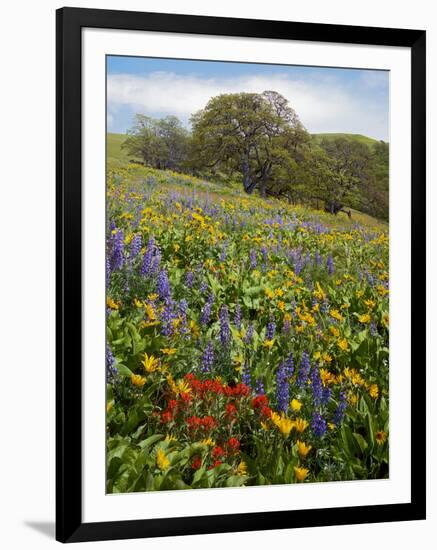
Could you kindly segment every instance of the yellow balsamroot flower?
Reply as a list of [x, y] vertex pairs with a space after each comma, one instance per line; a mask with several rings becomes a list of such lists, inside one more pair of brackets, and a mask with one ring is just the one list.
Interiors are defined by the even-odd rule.
[[389, 316], [386, 312], [382, 317], [382, 322], [386, 329], [389, 325]]
[[158, 448], [156, 456], [156, 461], [158, 468], [162, 471], [163, 471], [167, 470], [170, 465], [170, 461], [162, 448]]
[[144, 307], [142, 306], [144, 305], [142, 301], [141, 301], [136, 298], [134, 300], [134, 305], [138, 308]]
[[200, 333], [199, 328], [195, 320], [191, 320], [190, 323], [190, 328], [191, 334], [194, 339], [196, 339], [199, 337]]
[[263, 427], [263, 430], [267, 431], [269, 429], [269, 425], [266, 422], [262, 421], [261, 420], [261, 424], [260, 422], [262, 429]]
[[107, 297], [106, 303], [109, 308], [112, 309], [117, 310], [119, 309], [119, 305], [110, 297]]
[[378, 285], [376, 288], [376, 290], [381, 297], [385, 296], [389, 293], [388, 289], [387, 289], [382, 285]]
[[378, 398], [379, 394], [379, 389], [377, 384], [371, 384], [368, 390], [368, 392], [371, 398], [376, 400]]
[[270, 349], [272, 348], [274, 343], [274, 339], [270, 340], [265, 340], [263, 343], [263, 347], [268, 348], [266, 349]]
[[158, 298], [158, 294], [154, 293], [147, 295], [147, 299], [152, 302], [153, 302]]
[[369, 310], [373, 309], [375, 307], [376, 303], [374, 300], [368, 299], [369, 300], [364, 300], [364, 304], [368, 307]]
[[284, 295], [284, 291], [281, 289], [279, 288], [275, 290], [275, 295], [278, 297], [282, 297]]
[[298, 412], [300, 411], [303, 405], [302, 404], [300, 401], [294, 398], [291, 402], [290, 405], [293, 411]]
[[325, 386], [333, 381], [333, 375], [327, 370], [323, 368], [322, 368], [319, 370], [321, 379], [324, 386]]
[[339, 339], [337, 342], [338, 347], [343, 351], [347, 351], [349, 349], [347, 340], [344, 337], [343, 339]]
[[265, 294], [267, 298], [272, 299], [274, 298], [274, 293], [271, 289], [267, 288], [264, 291]]
[[340, 334], [339, 330], [335, 327], [332, 324], [329, 328], [330, 331], [333, 336], [338, 338]]
[[248, 471], [247, 468], [247, 464], [242, 460], [238, 465], [236, 473], [241, 476], [247, 475]]
[[144, 357], [142, 363], [146, 372], [151, 373], [152, 373], [159, 369], [159, 360], [152, 355], [148, 356], [145, 352]]
[[295, 424], [293, 420], [285, 416], [284, 412], [280, 415], [274, 411], [271, 416], [271, 421], [278, 429], [284, 437], [288, 437]]
[[144, 306], [146, 315], [148, 316], [149, 320], [153, 322], [156, 321], [156, 314], [154, 308], [151, 304], [147, 303]]
[[131, 375], [131, 380], [132, 384], [138, 387], [141, 387], [145, 385], [146, 379], [140, 375], [134, 374]]
[[358, 395], [356, 394], [350, 394], [350, 396], [348, 398], [349, 404], [352, 406], [356, 406], [358, 403]]
[[309, 469], [301, 467], [294, 467], [294, 471], [296, 480], [299, 482], [303, 482], [306, 478], [308, 476], [309, 470]]
[[216, 443], [213, 439], [209, 438], [208, 438], [200, 441], [201, 444], [209, 447], [213, 447], [217, 444]]
[[336, 427], [336, 425], [330, 422], [328, 422], [328, 427], [330, 430], [334, 430]]
[[306, 443], [299, 440], [297, 440], [296, 443], [298, 452], [301, 457], [304, 458], [306, 457], [312, 448], [312, 446], [311, 445], [307, 445]]
[[176, 353], [177, 349], [175, 348], [164, 348], [160, 349], [161, 353], [165, 355], [174, 355]]
[[277, 306], [280, 311], [284, 311], [285, 309], [285, 302], [280, 300], [279, 302], [278, 300]]
[[326, 298], [326, 294], [325, 293], [321, 287], [319, 282], [316, 282], [315, 289], [313, 292], [314, 297], [318, 300], [323, 302]]
[[386, 442], [387, 438], [387, 433], [383, 431], [377, 431], [375, 434], [375, 438], [378, 445], [382, 445]]
[[188, 383], [184, 380], [180, 380], [177, 382], [177, 386], [178, 394], [183, 393], [189, 393], [191, 392], [191, 388]]
[[166, 442], [170, 442], [177, 441], [177, 439], [174, 435], [168, 434], [167, 434], [164, 440]]
[[336, 309], [332, 309], [331, 311], [330, 309], [330, 314], [332, 318], [339, 320], [337, 321], [342, 321], [343, 319], [343, 317], [340, 312]]
[[296, 418], [294, 422], [294, 426], [297, 432], [299, 433], [303, 433], [308, 426], [308, 422], [305, 420], [301, 418]]
[[367, 313], [365, 314], [363, 314], [358, 317], [359, 322], [365, 324], [369, 323], [371, 319], [371, 316]]
[[317, 361], [321, 358], [321, 353], [320, 351], [316, 351], [313, 355], [314, 360]]

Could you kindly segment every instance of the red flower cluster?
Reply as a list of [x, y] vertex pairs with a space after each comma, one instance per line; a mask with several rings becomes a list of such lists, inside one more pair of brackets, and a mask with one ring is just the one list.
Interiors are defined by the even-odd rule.
[[216, 446], [212, 449], [211, 456], [213, 460], [215, 460], [225, 456], [225, 452], [223, 448], [220, 446]]
[[240, 443], [235, 437], [231, 437], [227, 442], [226, 446], [231, 454], [239, 452], [240, 447]]
[[195, 455], [192, 460], [191, 465], [192, 469], [196, 470], [200, 468], [202, 463], [201, 459], [199, 455]]
[[237, 412], [237, 407], [232, 403], [228, 403], [225, 408], [225, 416], [230, 419], [234, 418]]
[[252, 399], [252, 407], [262, 416], [267, 417], [271, 417], [273, 410], [268, 406], [269, 402], [267, 396], [263, 395], [258, 395]]
[[241, 382], [235, 386], [224, 385], [218, 380], [209, 379], [202, 381], [198, 379], [191, 373], [187, 374], [184, 378], [189, 382], [192, 392], [198, 396], [203, 397], [206, 393], [218, 394], [222, 394], [228, 397], [235, 397], [248, 396], [250, 393], [250, 388]]
[[190, 416], [186, 421], [189, 428], [195, 430], [201, 428], [205, 429], [207, 431], [214, 429], [217, 425], [217, 421], [211, 416], [206, 416], [202, 418], [195, 416]]

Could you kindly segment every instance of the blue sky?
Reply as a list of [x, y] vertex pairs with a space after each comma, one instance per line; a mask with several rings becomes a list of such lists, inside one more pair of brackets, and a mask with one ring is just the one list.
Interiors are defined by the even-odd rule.
[[158, 117], [175, 114], [189, 127], [189, 115], [205, 106], [209, 98], [220, 93], [239, 92], [261, 92], [268, 89], [280, 92], [287, 98], [309, 132], [344, 132], [364, 134], [374, 138], [389, 141], [388, 117], [389, 113], [389, 73], [385, 71], [273, 65], [222, 62], [107, 56], [107, 109], [108, 131], [124, 133], [132, 124], [133, 117], [137, 113]]

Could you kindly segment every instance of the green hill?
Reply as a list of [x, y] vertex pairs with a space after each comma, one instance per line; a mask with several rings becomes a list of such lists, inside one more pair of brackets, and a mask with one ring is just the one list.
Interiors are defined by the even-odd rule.
[[316, 134], [312, 134], [313, 138], [318, 142], [320, 142], [323, 140], [331, 140], [342, 137], [343, 138], [360, 142], [370, 146], [371, 146], [379, 141], [364, 135], [359, 134], [339, 133], [318, 133]]
[[114, 133], [107, 133], [107, 141], [106, 143], [107, 157], [109, 161], [109, 159], [121, 161], [135, 160], [135, 158], [129, 155], [125, 149], [122, 149], [122, 144], [126, 138], [126, 134]]

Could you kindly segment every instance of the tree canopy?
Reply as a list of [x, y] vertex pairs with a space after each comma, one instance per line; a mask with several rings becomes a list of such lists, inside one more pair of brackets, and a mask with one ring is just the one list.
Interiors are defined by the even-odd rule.
[[188, 172], [218, 180], [226, 178], [240, 183], [247, 193], [259, 192], [261, 196], [271, 195], [284, 198], [290, 202], [308, 204], [335, 214], [341, 211], [351, 213], [346, 209], [354, 208], [383, 219], [388, 219], [389, 145], [382, 141], [371, 144], [345, 136], [337, 135], [315, 139], [307, 131], [286, 98], [277, 92], [268, 90], [261, 93], [236, 93], [219, 95], [211, 98], [205, 107], [191, 116], [191, 132], [174, 115], [160, 119], [138, 114], [123, 146], [134, 157], [155, 168]]

